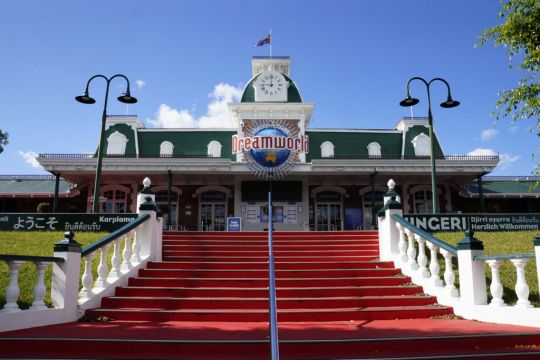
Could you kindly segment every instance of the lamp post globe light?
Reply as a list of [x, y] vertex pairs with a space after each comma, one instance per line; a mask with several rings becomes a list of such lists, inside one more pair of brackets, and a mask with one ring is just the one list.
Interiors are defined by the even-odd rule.
[[103, 75], [98, 74], [91, 77], [87, 82], [85, 90], [83, 95], [75, 97], [75, 100], [84, 104], [93, 104], [97, 101], [88, 95], [89, 86], [92, 81], [97, 78], [103, 78], [106, 82], [106, 87], [104, 105], [102, 115], [102, 119], [99, 144], [98, 147], [97, 162], [95, 178], [93, 201], [93, 213], [99, 213], [99, 193], [103, 153], [104, 136], [107, 111], [108, 96], [110, 84], [112, 80], [119, 77], [125, 79], [127, 86], [126, 92], [117, 98], [120, 102], [128, 104], [133, 104], [137, 102], [136, 98], [131, 96], [130, 91], [130, 83], [128, 78], [121, 74], [117, 74], [109, 78]]
[[438, 195], [436, 181], [436, 169], [434, 149], [433, 119], [431, 109], [431, 103], [430, 86], [434, 81], [439, 81], [445, 84], [448, 92], [446, 101], [440, 104], [441, 107], [446, 108], [451, 108], [459, 106], [460, 102], [456, 101], [452, 99], [450, 87], [447, 81], [441, 78], [432, 78], [429, 82], [420, 77], [413, 77], [407, 82], [406, 89], [406, 98], [400, 102], [400, 105], [404, 107], [411, 107], [421, 102], [417, 99], [410, 96], [410, 85], [412, 81], [417, 80], [421, 81], [425, 85], [427, 90], [428, 110], [428, 121], [429, 127], [430, 149], [431, 172], [432, 194], [432, 213], [436, 215], [439, 211]]

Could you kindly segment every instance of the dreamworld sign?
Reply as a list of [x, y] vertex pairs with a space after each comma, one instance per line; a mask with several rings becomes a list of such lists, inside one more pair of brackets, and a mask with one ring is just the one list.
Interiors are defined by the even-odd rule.
[[243, 136], [237, 135], [232, 135], [232, 154], [243, 154], [244, 159], [252, 172], [256, 175], [267, 179], [283, 177], [289, 173], [294, 166], [299, 160], [299, 154], [309, 152], [309, 136], [300, 134], [297, 127], [291, 126], [289, 122], [273, 120], [270, 122], [259, 120], [253, 122], [252, 126], [245, 128]]

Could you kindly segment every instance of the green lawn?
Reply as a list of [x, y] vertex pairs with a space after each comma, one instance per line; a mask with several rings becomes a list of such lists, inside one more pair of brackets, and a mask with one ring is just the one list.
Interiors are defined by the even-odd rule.
[[[0, 233], [0, 254], [42, 256], [53, 256], [54, 243], [64, 239], [63, 232], [27, 232], [5, 231]], [[33, 263], [29, 262], [21, 266], [19, 277], [19, 286], [21, 290], [21, 295], [18, 302], [22, 308], [28, 308], [31, 304], [33, 300], [33, 290], [37, 277], [37, 271], [36, 267]], [[5, 302], [5, 290], [9, 281], [9, 268], [4, 261], [0, 261], [0, 308], [4, 306]], [[99, 239], [108, 233], [102, 233], [80, 232], [75, 235], [75, 240], [80, 243], [83, 247]], [[50, 294], [50, 290], [52, 270], [52, 264], [47, 268], [45, 280], [47, 291], [45, 301], [49, 306], [51, 303]], [[93, 261], [94, 273], [94, 279], [97, 273], [97, 265], [99, 261], [99, 256], [96, 256]], [[82, 274], [84, 262], [81, 262], [81, 274]]]
[[[539, 233], [536, 231], [523, 231], [521, 232], [479, 232], [474, 234], [474, 237], [482, 241], [484, 245], [486, 255], [495, 255], [525, 253], [534, 253], [533, 239]], [[508, 304], [513, 304], [518, 300], [514, 290], [516, 279], [516, 273], [515, 268], [509, 260], [505, 260], [499, 270], [501, 281], [504, 287], [503, 299]], [[539, 295], [538, 281], [536, 269], [536, 261], [532, 259], [527, 263], [526, 270], [526, 276], [530, 291], [529, 300], [536, 306], [540, 306]], [[434, 236], [450, 244], [455, 245], [464, 238], [464, 234], [457, 232], [448, 232], [444, 233], [435, 233]], [[488, 278], [487, 285], [489, 294], [489, 286], [491, 282], [491, 272], [489, 267], [486, 263], [486, 277]], [[456, 283], [458, 282], [457, 271], [456, 272]], [[489, 295], [489, 301], [491, 299], [491, 295]], [[441, 271], [444, 266], [441, 265]]]

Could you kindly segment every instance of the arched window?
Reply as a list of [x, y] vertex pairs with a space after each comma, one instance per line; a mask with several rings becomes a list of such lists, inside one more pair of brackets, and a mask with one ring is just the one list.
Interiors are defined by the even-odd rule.
[[161, 143], [160, 148], [160, 156], [165, 157], [169, 157], [173, 155], [173, 152], [174, 146], [171, 142], [167, 141], [165, 141]]
[[371, 142], [373, 143], [368, 144], [367, 148], [369, 157], [381, 157], [381, 148], [380, 144], [376, 142]]
[[422, 133], [418, 135], [412, 140], [412, 142], [416, 156], [430, 156], [430, 141], [429, 136], [423, 133]]
[[117, 131], [116, 131], [110, 135], [107, 139], [107, 155], [125, 155], [126, 145], [129, 140], [126, 137], [126, 136]]
[[321, 157], [326, 158], [330, 158], [334, 157], [334, 148], [335, 148], [332, 142], [328, 141], [324, 141], [320, 146], [321, 150]]
[[219, 142], [214, 140], [215, 141], [212, 141], [208, 144], [207, 151], [208, 156], [213, 157], [221, 157], [221, 152], [222, 146]]

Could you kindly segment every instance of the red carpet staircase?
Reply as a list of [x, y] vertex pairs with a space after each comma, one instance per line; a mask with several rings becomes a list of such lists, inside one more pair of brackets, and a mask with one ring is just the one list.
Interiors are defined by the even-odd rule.
[[[123, 288], [117, 288], [115, 296], [102, 299], [102, 308], [86, 311], [87, 319], [98, 319], [102, 322], [82, 322], [0, 334], [11, 338], [10, 344], [0, 340], [0, 357], [140, 358], [187, 359], [269, 359], [268, 326], [268, 255], [266, 234], [253, 232], [231, 233], [185, 233], [165, 233], [163, 244], [163, 262], [152, 262]], [[274, 238], [274, 248], [281, 359], [437, 358], [468, 358], [473, 355], [477, 358], [526, 358], [540, 354], [535, 344], [540, 344], [540, 336], [538, 332], [523, 333], [531, 329], [444, 319], [451, 316], [452, 309], [436, 304], [436, 299], [426, 296], [390, 263], [378, 261], [377, 232], [276, 232]]]

